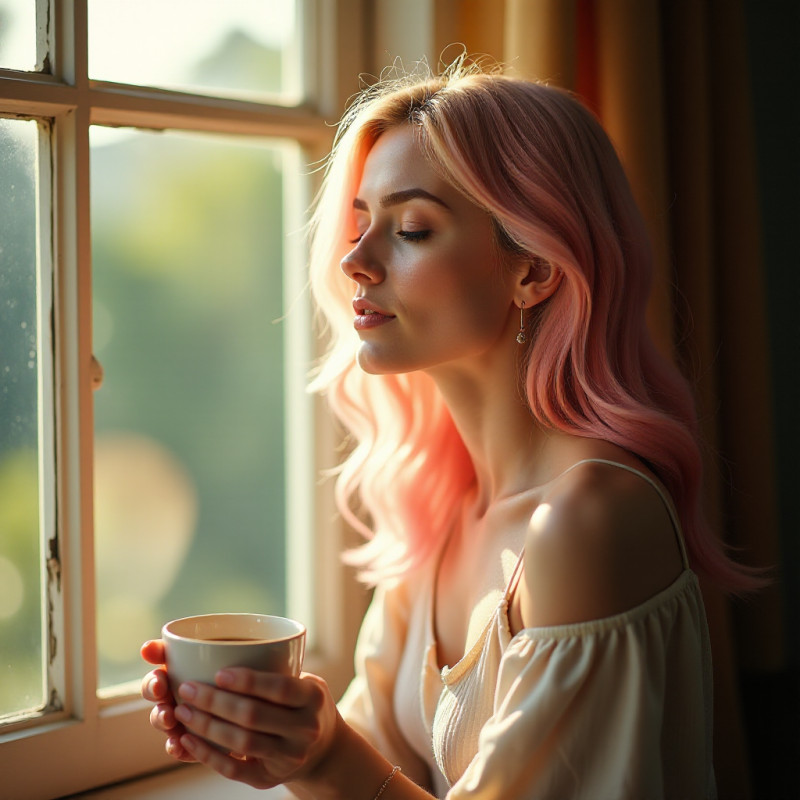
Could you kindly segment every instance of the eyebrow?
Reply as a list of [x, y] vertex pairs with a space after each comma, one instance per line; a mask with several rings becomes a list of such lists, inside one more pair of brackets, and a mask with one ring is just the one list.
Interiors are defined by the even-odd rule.
[[[386, 195], [381, 199], [379, 204], [382, 208], [386, 208], [398, 205], [414, 199], [424, 199], [435, 203], [443, 207], [448, 210], [451, 210], [448, 204], [440, 198], [421, 188], [411, 188], [404, 190], [397, 191]], [[369, 210], [366, 202], [361, 199], [356, 197], [353, 201], [353, 208], [365, 211]]]

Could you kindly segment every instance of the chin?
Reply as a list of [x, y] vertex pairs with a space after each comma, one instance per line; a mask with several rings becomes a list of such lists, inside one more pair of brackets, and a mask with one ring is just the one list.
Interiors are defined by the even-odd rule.
[[405, 372], [406, 370], [391, 369], [385, 365], [380, 365], [368, 360], [357, 359], [357, 363], [362, 372], [372, 375], [377, 375], [396, 374], [400, 372]]
[[356, 357], [356, 362], [360, 369], [367, 374], [376, 375], [401, 374], [414, 371], [418, 368], [404, 364], [393, 362], [391, 359], [381, 358], [375, 354], [359, 350]]

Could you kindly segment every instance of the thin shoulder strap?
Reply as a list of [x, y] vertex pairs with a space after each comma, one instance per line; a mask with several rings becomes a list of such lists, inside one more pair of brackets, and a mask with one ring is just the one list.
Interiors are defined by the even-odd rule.
[[589, 458], [577, 462], [567, 469], [564, 474], [584, 463], [601, 463], [620, 468], [640, 477], [653, 487], [663, 502], [670, 518], [678, 543], [684, 569], [689, 569], [688, 556], [680, 522], [671, 499], [661, 486], [640, 470], [619, 462], [600, 458]]
[[504, 593], [503, 596], [505, 602], [510, 603], [523, 572], [524, 556], [525, 552], [524, 545], [520, 552]]
[[[600, 463], [620, 468], [640, 477], [653, 487], [663, 502], [668, 513], [675, 532], [681, 555], [684, 570], [689, 568], [689, 561], [680, 523], [671, 500], [664, 490], [646, 474], [637, 469], [615, 461], [599, 458], [589, 458], [578, 461], [569, 467], [556, 478], [561, 477], [582, 464], [589, 463]], [[520, 553], [503, 597], [509, 602], [515, 591], [523, 571], [522, 566], [524, 562], [524, 546]]]

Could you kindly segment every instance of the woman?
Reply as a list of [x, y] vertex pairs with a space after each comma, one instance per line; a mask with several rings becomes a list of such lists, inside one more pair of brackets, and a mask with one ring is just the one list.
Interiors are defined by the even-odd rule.
[[[595, 118], [565, 91], [457, 66], [441, 76], [367, 89], [343, 120], [314, 217], [311, 274], [314, 297], [329, 323], [334, 345], [315, 383], [353, 435], [356, 445], [336, 484], [341, 510], [369, 539], [350, 559], [377, 588], [357, 645], [355, 679], [337, 708], [323, 680], [310, 674], [294, 679], [236, 669], [220, 674], [217, 687], [182, 687], [187, 704], [175, 711], [161, 668], [146, 677], [143, 695], [156, 703], [152, 723], [169, 735], [167, 749], [178, 760], [200, 760], [228, 777], [263, 787], [286, 783], [299, 797], [468, 799], [712, 797], [710, 649], [696, 571], [733, 590], [749, 587], [754, 580], [727, 559], [704, 526], [700, 510], [701, 461], [690, 390], [676, 371], [655, 351], [644, 326], [652, 262], [645, 229], [615, 152]], [[191, 735], [199, 733], [246, 757], [225, 756]], [[142, 650], [152, 664], [163, 663], [163, 645], [153, 641]]]

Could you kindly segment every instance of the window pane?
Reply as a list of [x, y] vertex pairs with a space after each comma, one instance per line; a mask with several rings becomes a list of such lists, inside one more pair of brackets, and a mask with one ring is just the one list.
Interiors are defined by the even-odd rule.
[[199, 3], [195, 0], [89, 0], [89, 71], [94, 79], [219, 95], [295, 104], [301, 100], [302, 74], [297, 14], [299, 0], [231, 0]]
[[105, 371], [104, 385], [95, 394], [95, 513], [100, 689], [142, 676], [138, 648], [143, 639], [158, 635], [163, 621], [179, 616], [225, 610], [284, 614], [286, 605], [282, 287], [284, 162], [295, 145], [167, 132], [161, 134], [93, 128], [91, 166], [95, 352]]
[[35, 121], [0, 120], [0, 217], [0, 367], [0, 716], [44, 706], [42, 641], [43, 643], [38, 454], [38, 366], [36, 207], [35, 182], [38, 133]]
[[0, 0], [0, 67], [17, 70], [33, 71], [41, 68], [37, 54], [37, 5], [42, 6], [42, 0]]

